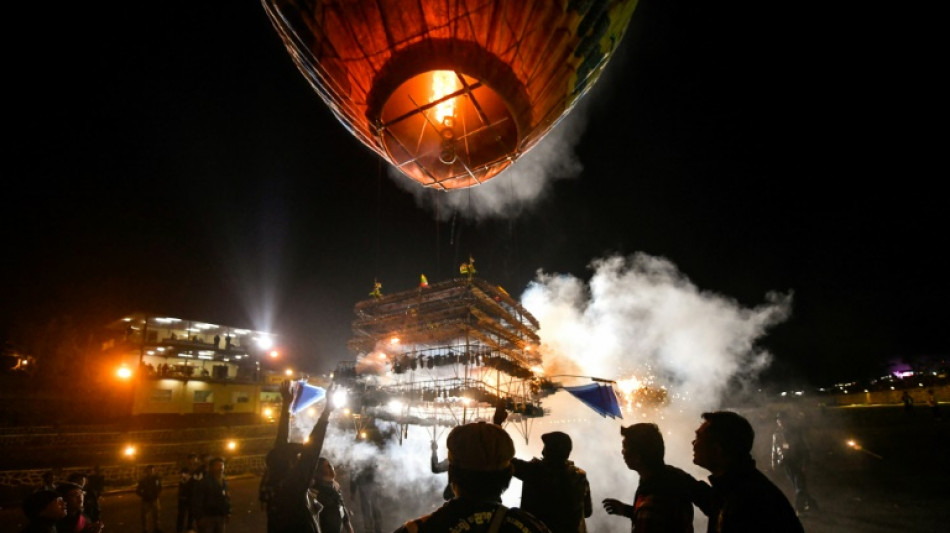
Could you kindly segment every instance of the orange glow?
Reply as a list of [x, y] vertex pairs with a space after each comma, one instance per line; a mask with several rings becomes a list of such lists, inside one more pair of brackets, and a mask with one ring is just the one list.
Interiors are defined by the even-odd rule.
[[269, 356], [272, 358], [276, 358], [279, 356], [279, 352], [276, 350], [271, 350], [273, 351], [269, 352]]
[[236, 441], [230, 440], [232, 441], [228, 441], [227, 445], [227, 449], [231, 451], [235, 450], [237, 446], [237, 445]]
[[[380, 109], [380, 138], [389, 158], [402, 172], [423, 185], [440, 189], [464, 188], [486, 181], [508, 167], [515, 160], [520, 140], [519, 118], [525, 111], [516, 107], [489, 85], [464, 74], [464, 87], [456, 70], [434, 70], [415, 75], [396, 87]], [[436, 104], [432, 104], [445, 96], [464, 90], [463, 94]]]
[[123, 454], [127, 457], [133, 457], [136, 453], [136, 448], [132, 445], [128, 445], [123, 449]]
[[132, 375], [132, 370], [127, 367], [123, 365], [117, 369], [116, 373], [117, 377], [124, 380], [129, 379]]

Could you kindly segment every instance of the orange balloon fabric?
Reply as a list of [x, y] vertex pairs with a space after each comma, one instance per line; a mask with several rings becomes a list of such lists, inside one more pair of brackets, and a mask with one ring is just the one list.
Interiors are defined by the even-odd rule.
[[300, 71], [341, 122], [358, 139], [420, 185], [446, 190], [476, 186], [499, 174], [536, 144], [574, 105], [595, 82], [622, 39], [638, 0], [262, 0], [263, 6]]

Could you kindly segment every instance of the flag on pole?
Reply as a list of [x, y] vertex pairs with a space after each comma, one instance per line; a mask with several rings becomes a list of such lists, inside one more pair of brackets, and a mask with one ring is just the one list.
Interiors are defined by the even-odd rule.
[[612, 386], [608, 384], [598, 383], [593, 383], [574, 387], [562, 387], [567, 391], [587, 405], [603, 417], [622, 418], [621, 412], [617, 395]]
[[298, 391], [295, 399], [291, 407], [291, 414], [296, 414], [312, 405], [325, 397], [326, 393], [325, 389], [308, 384], [305, 380], [298, 380], [297, 385]]

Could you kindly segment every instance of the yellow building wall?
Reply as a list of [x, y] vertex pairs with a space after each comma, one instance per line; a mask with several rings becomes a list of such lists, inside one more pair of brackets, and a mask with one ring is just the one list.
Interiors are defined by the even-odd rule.
[[141, 379], [135, 388], [132, 415], [149, 414], [236, 413], [259, 413], [261, 408], [261, 388], [259, 384], [209, 382], [211, 381], [166, 379]]

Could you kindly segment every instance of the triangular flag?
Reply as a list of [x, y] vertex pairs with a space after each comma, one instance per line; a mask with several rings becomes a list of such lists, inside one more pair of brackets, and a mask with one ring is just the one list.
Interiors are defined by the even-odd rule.
[[298, 391], [294, 402], [291, 407], [291, 413], [296, 414], [312, 405], [325, 397], [326, 392], [323, 388], [311, 385], [304, 380], [298, 380], [297, 385]]
[[610, 416], [612, 418], [622, 418], [621, 412], [617, 396], [612, 386], [595, 383], [574, 387], [562, 387], [567, 391], [576, 397], [604, 417]]

